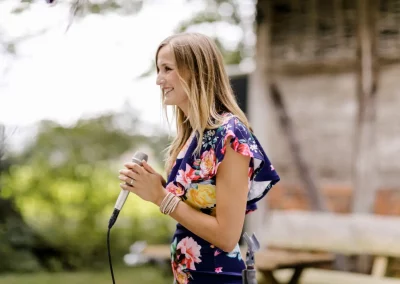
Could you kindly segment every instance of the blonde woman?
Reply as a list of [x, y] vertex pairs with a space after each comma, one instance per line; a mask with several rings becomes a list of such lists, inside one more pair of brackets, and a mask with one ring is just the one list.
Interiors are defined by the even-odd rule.
[[144, 199], [159, 206], [161, 212], [170, 216], [178, 221], [171, 245], [171, 263], [174, 276], [174, 283], [242, 283], [242, 270], [246, 268], [238, 246], [246, 214], [256, 209], [256, 204], [279, 179], [279, 177], [250, 127], [249, 122], [235, 100], [223, 62], [221, 54], [214, 42], [206, 36], [196, 33], [185, 33], [170, 36], [160, 44], [156, 53], [157, 79], [156, 83], [160, 86], [163, 106], [172, 106], [175, 112], [177, 135], [169, 147], [166, 162], [168, 180], [164, 181], [161, 177], [148, 163], [144, 162], [142, 167], [128, 162], [120, 172], [121, 188], [132, 192]]

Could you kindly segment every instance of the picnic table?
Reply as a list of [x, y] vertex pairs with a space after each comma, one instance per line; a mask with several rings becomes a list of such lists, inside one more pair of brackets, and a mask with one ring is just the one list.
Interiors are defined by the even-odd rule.
[[[310, 252], [303, 252], [291, 250], [275, 249], [270, 249], [264, 249], [255, 253], [255, 264], [257, 271], [261, 273], [269, 284], [278, 284], [282, 283], [274, 275], [274, 271], [281, 269], [293, 269], [294, 271], [287, 284], [298, 284], [304, 268], [319, 267], [332, 264], [334, 260], [334, 256], [330, 253]], [[170, 259], [170, 250], [169, 245], [150, 245], [145, 247], [141, 254], [150, 260], [154, 260], [158, 261], [163, 260], [169, 263]], [[243, 259], [245, 259], [246, 253], [246, 248], [241, 246], [241, 252]]]

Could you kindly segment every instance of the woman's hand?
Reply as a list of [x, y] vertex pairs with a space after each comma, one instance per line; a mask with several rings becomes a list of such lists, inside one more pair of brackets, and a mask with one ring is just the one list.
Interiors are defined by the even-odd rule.
[[166, 191], [164, 188], [165, 181], [162, 176], [155, 171], [146, 161], [143, 161], [142, 166], [135, 163], [130, 162], [125, 164], [126, 169], [119, 170], [119, 179], [124, 182], [120, 184], [121, 189], [128, 190], [134, 193], [144, 200], [151, 202], [159, 206], [166, 195]]

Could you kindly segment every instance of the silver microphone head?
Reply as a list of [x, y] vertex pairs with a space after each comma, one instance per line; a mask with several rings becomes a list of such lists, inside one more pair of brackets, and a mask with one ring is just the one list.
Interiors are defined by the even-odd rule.
[[142, 161], [145, 160], [147, 163], [148, 159], [148, 155], [142, 152], [136, 152], [133, 157], [132, 160], [132, 162], [134, 162], [138, 164], [142, 165]]

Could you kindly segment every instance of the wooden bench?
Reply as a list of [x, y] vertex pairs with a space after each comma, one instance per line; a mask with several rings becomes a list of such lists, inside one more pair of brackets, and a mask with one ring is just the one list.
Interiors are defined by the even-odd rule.
[[[356, 284], [360, 283], [365, 284], [400, 284], [400, 279], [397, 279], [385, 277], [372, 277], [369, 275], [348, 272], [328, 270], [318, 269], [312, 268], [308, 268], [304, 270], [299, 281], [300, 284]], [[290, 279], [292, 272], [289, 270], [281, 270], [274, 272], [276, 279], [282, 282], [287, 281]]]
[[[261, 242], [271, 248], [291, 249], [303, 251], [322, 251], [352, 256], [353, 255], [369, 255], [374, 258], [371, 275], [377, 281], [386, 275], [388, 262], [388, 257], [400, 258], [400, 218], [396, 217], [369, 215], [345, 214], [326, 213], [302, 211], [272, 211], [268, 213], [267, 222], [262, 226]], [[328, 272], [332, 275], [340, 275], [351, 278], [351, 273], [340, 274], [342, 272]], [[317, 273], [313, 269], [311, 275]], [[320, 273], [326, 273], [325, 270]], [[394, 278], [393, 281], [399, 281]]]
[[[268, 282], [272, 284], [283, 283], [287, 283], [294, 284], [298, 283], [304, 269], [311, 267], [318, 267], [332, 264], [334, 258], [333, 254], [325, 253], [299, 252], [289, 251], [278, 249], [269, 249], [265, 250], [261, 250], [255, 254], [255, 262], [257, 270], [261, 273]], [[161, 260], [168, 262], [170, 261], [170, 250], [168, 245], [153, 245], [145, 247], [142, 253], [143, 256], [150, 260], [160, 261]], [[274, 275], [274, 272], [280, 269], [286, 269], [289, 268], [293, 270], [292, 275], [287, 279], [283, 281], [278, 280]], [[241, 253], [244, 260], [245, 258], [247, 248], [241, 247]]]

